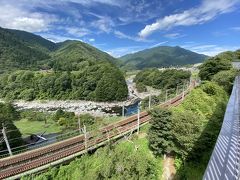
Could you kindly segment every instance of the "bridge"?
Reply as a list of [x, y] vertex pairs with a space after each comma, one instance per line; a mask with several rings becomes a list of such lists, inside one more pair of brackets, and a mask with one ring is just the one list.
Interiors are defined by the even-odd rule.
[[224, 118], [220, 133], [219, 135], [213, 151], [207, 167], [203, 177], [204, 180], [235, 180], [240, 179], [240, 135], [240, 113], [240, 77], [238, 76], [235, 80], [231, 95], [226, 109]]
[[[57, 165], [74, 158], [89, 151], [97, 148], [106, 144], [111, 140], [115, 140], [121, 138], [130, 133], [130, 134], [136, 131], [138, 132], [140, 127], [148, 123], [151, 117], [148, 112], [144, 111], [136, 115], [131, 116], [116, 123], [111, 124], [101, 128], [97, 134], [92, 132], [87, 133], [66, 140], [33, 150], [28, 151], [20, 154], [0, 159], [0, 179], [4, 179], [7, 178], [12, 179], [16, 179], [21, 177], [25, 175], [32, 174], [43, 170], [55, 165]], [[159, 106], [164, 107], [178, 106], [182, 102], [184, 98], [190, 91], [196, 85], [194, 81], [185, 91], [173, 98], [159, 105]]]

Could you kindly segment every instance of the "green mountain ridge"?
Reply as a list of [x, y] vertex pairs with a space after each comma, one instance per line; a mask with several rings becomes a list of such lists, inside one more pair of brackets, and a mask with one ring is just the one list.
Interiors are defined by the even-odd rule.
[[17, 36], [17, 35], [6, 29], [0, 28], [0, 71], [2, 72], [14, 69], [21, 68], [26, 68], [33, 67], [36, 62], [36, 61], [40, 62], [43, 60], [51, 58], [48, 54], [41, 51], [35, 48]]
[[0, 28], [0, 98], [8, 99], [12, 100], [17, 99], [31, 100], [38, 99], [72, 99], [102, 101], [119, 101], [126, 100], [128, 93], [126, 82], [122, 72], [116, 67], [115, 63], [116, 59], [106, 53], [101, 51], [90, 45], [80, 41], [67, 41], [59, 43], [54, 43], [45, 39], [40, 36], [30, 33], [24, 31], [12, 30]]
[[42, 37], [38, 35], [24, 31], [11, 29], [5, 29], [8, 31], [12, 33], [16, 36], [23, 41], [27, 43], [31, 46], [37, 48], [45, 52], [55, 51], [53, 50], [57, 49], [57, 44]]
[[72, 53], [76, 53], [76, 56], [82, 56], [82, 58], [87, 58], [91, 60], [103, 60], [101, 59], [107, 60], [111, 62], [115, 61], [116, 59], [104, 52], [103, 52], [96, 48], [86, 43], [79, 41], [72, 40], [68, 40], [60, 43], [55, 44], [57, 45], [57, 49], [51, 54], [55, 57], [59, 57], [59, 56], [63, 57], [71, 55]]
[[[1, 72], [18, 69], [32, 69], [36, 70], [39, 69], [48, 69], [52, 67], [56, 60], [59, 65], [60, 60], [61, 61], [73, 63], [73, 61], [85, 60], [94, 61], [107, 61], [112, 63], [116, 63], [116, 59], [104, 52], [86, 43], [80, 41], [72, 40], [68, 40], [63, 42], [57, 43], [52, 42], [38, 35], [24, 31], [8, 29], [0, 28], [0, 66]], [[60, 63], [64, 64], [63, 62]]]
[[173, 47], [169, 46], [160, 46], [152, 48], [143, 50], [132, 54], [128, 54], [119, 58], [121, 61], [121, 66], [125, 69], [139, 69], [150, 68], [157, 67], [155, 68], [174, 66], [179, 66], [183, 65], [200, 63], [201, 62], [208, 57], [208, 56], [201, 54], [196, 53], [189, 50], [187, 50], [178, 46]]

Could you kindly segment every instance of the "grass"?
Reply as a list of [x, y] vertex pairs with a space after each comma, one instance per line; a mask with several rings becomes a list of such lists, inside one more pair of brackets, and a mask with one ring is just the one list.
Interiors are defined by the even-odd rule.
[[46, 131], [46, 134], [51, 133], [56, 133], [61, 132], [61, 129], [59, 125], [55, 122], [49, 120], [46, 125], [44, 121], [30, 121], [26, 119], [22, 119], [18, 121], [15, 121], [14, 123], [20, 131], [24, 137], [25, 136], [26, 136], [33, 133], [41, 133]]
[[105, 123], [102, 125], [110, 124], [121, 120], [124, 118], [121, 116], [105, 116], [102, 121], [103, 122]]
[[184, 177], [189, 180], [201, 180], [203, 176], [207, 166], [209, 160], [211, 155], [212, 150], [205, 152], [202, 157], [198, 160], [198, 162], [193, 161], [189, 162], [186, 162], [180, 169], [178, 173], [182, 174], [183, 176]]
[[[64, 178], [75, 179], [81, 179], [80, 177], [87, 179], [96, 179], [96, 174], [102, 171], [108, 172], [112, 171], [109, 161], [111, 157], [107, 158], [106, 150], [110, 147], [99, 148], [94, 154], [85, 155], [73, 161], [68, 165], [62, 166], [58, 168], [54, 168], [43, 174], [39, 174], [41, 175], [33, 178], [36, 179], [46, 179], [50, 175], [56, 179]], [[132, 154], [136, 154], [136, 151], [141, 154], [149, 158], [146, 159], [151, 159], [154, 164], [154, 168], [152, 172], [156, 172], [152, 179], [161, 179], [162, 175], [163, 167], [163, 159], [154, 157], [148, 146], [148, 140], [146, 134], [150, 126], [149, 124], [148, 124], [140, 128], [140, 134], [138, 135], [134, 134], [127, 140], [120, 141], [116, 144], [114, 146], [113, 152], [122, 152], [126, 155], [131, 156]], [[144, 161], [139, 161], [140, 163], [135, 165], [138, 166], [144, 165]], [[32, 179], [32, 177], [28, 176], [21, 179]], [[125, 161], [118, 160], [120, 164]], [[84, 169], [86, 165], [88, 168]], [[113, 160], [117, 158], [112, 158]]]
[[[152, 157], [154, 162], [156, 166], [157, 175], [157, 179], [162, 179], [163, 167], [163, 158], [161, 157], [155, 157], [152, 152], [149, 148], [148, 143], [149, 143], [148, 141], [147, 134], [150, 127], [150, 124], [146, 124], [140, 128], [140, 134], [138, 135], [132, 135], [134, 136], [132, 140], [131, 140], [133, 145], [136, 146], [137, 146], [142, 150], [140, 151], [144, 151], [146, 155], [148, 155]], [[120, 144], [123, 146], [127, 144], [132, 143], [130, 142], [125, 141]]]

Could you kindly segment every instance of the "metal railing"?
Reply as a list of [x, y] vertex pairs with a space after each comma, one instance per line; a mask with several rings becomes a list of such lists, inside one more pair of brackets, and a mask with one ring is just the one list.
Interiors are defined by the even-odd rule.
[[204, 174], [203, 179], [206, 180], [232, 180], [239, 179], [239, 171], [240, 165], [239, 161], [240, 153], [240, 121], [239, 123], [240, 117], [240, 98], [239, 100], [240, 94], [240, 77], [238, 76], [235, 80], [231, 95], [228, 103], [224, 117], [223, 123], [216, 143], [207, 167]]

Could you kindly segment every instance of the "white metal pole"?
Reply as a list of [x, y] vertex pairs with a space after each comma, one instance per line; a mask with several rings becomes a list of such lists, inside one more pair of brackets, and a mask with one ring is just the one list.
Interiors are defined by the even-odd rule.
[[84, 139], [85, 149], [87, 152], [87, 132], [86, 127], [87, 126], [83, 125]]
[[141, 103], [139, 103], [138, 110], [138, 115], [137, 128], [137, 134], [139, 134], [140, 124], [140, 107]]
[[78, 124], [79, 132], [81, 135], [81, 128], [80, 117], [78, 117]]
[[184, 98], [184, 87], [185, 83], [183, 84], [182, 95], [182, 101]]
[[4, 139], [5, 142], [10, 156], [12, 156], [13, 155], [11, 149], [11, 148], [8, 141], [6, 133], [4, 124], [2, 124], [3, 130], [2, 128], [2, 132]]
[[122, 117], [126, 116], [125, 115], [125, 111], [124, 113], [125, 108], [123, 104], [122, 109]]
[[168, 90], [166, 90], [166, 93], [165, 102], [167, 102], [168, 94]]

